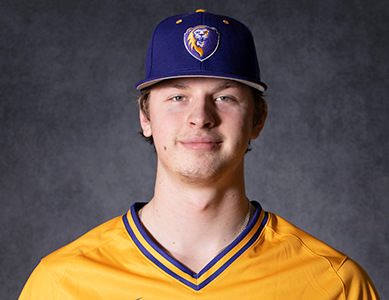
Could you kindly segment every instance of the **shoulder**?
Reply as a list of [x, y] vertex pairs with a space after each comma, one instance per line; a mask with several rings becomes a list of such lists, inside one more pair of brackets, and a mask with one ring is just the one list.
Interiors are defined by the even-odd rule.
[[84, 258], [84, 259], [96, 252], [101, 251], [102, 248], [108, 248], [113, 244], [120, 243], [120, 240], [129, 240], [122, 221], [122, 217], [116, 217], [96, 227], [74, 241], [43, 258], [40, 264], [46, 268], [58, 282], [68, 267], [73, 261]]
[[69, 244], [61, 248], [42, 259], [30, 276], [20, 295], [19, 300], [30, 299], [58, 299], [58, 290], [61, 282], [66, 276], [70, 272], [72, 278], [75, 278], [75, 274], [80, 273], [87, 263], [91, 261], [99, 262], [103, 262], [108, 260], [107, 256], [101, 255], [98, 253], [107, 253], [111, 255], [113, 251], [112, 248], [119, 247], [123, 244], [127, 237], [125, 233], [123, 222], [121, 217], [117, 217], [100, 225], [85, 234]]
[[348, 257], [344, 262], [337, 272], [340, 277], [343, 281], [346, 288], [347, 299], [359, 299], [372, 300], [379, 299], [379, 297], [375, 287], [366, 271], [357, 263]]
[[321, 276], [326, 276], [341, 284], [343, 291], [347, 299], [365, 299], [367, 300], [380, 299], [371, 280], [365, 270], [348, 256], [335, 249], [273, 213], [269, 213], [269, 219], [265, 228], [264, 237], [264, 244], [275, 253], [283, 252], [283, 256], [286, 256], [288, 261], [293, 261], [293, 264], [297, 264], [300, 269], [302, 267], [310, 270], [310, 273], [317, 279]]
[[269, 220], [266, 228], [267, 232], [267, 238], [272, 238], [283, 243], [284, 247], [289, 247], [294, 249], [299, 248], [304, 249], [309, 255], [326, 260], [329, 262], [334, 270], [339, 269], [347, 258], [347, 256], [318, 239], [292, 224], [276, 214], [269, 213]]

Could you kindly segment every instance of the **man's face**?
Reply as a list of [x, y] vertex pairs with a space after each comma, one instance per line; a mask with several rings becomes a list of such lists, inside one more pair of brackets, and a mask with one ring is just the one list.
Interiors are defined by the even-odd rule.
[[254, 101], [251, 90], [248, 86], [230, 80], [209, 78], [180, 78], [162, 82], [152, 87], [149, 100], [149, 119], [140, 112], [141, 125], [145, 136], [152, 136], [158, 157], [158, 171], [163, 174], [194, 183], [210, 183], [226, 176], [237, 176], [239, 171], [243, 176], [243, 159], [250, 139], [257, 138], [264, 123], [253, 126]]

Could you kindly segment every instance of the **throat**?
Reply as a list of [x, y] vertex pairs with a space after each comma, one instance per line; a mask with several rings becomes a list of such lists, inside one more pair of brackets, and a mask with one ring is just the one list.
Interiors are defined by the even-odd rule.
[[[150, 237], [163, 251], [193, 272], [197, 274], [218, 255], [224, 251], [247, 227], [255, 210], [248, 200], [248, 208], [246, 216], [235, 226], [235, 230], [206, 230], [201, 233], [189, 232], [184, 231], [186, 235], [180, 236], [158, 235], [158, 232], [148, 229], [143, 222], [143, 207], [137, 212], [141, 223]], [[220, 229], [227, 229], [229, 224], [227, 223], [225, 227]]]

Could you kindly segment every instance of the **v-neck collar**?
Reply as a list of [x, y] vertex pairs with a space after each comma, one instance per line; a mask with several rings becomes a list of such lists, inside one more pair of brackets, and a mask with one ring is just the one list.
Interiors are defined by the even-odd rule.
[[255, 214], [248, 225], [235, 240], [209, 262], [199, 273], [195, 273], [186, 267], [178, 261], [169, 255], [151, 239], [142, 226], [136, 212], [147, 203], [134, 203], [129, 212], [123, 215], [123, 221], [126, 228], [133, 241], [143, 254], [159, 268], [168, 274], [196, 291], [200, 290], [210, 283], [222, 273], [236, 260], [257, 240], [263, 229], [268, 219], [268, 213], [263, 211], [258, 202], [253, 201], [251, 202], [256, 208]]

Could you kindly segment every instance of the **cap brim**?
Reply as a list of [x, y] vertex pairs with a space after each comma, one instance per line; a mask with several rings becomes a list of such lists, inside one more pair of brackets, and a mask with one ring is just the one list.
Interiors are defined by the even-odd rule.
[[165, 80], [171, 79], [182, 78], [192, 78], [196, 77], [209, 78], [215, 78], [233, 80], [244, 84], [263, 92], [267, 90], [267, 88], [266, 84], [262, 83], [256, 83], [237, 78], [229, 77], [225, 76], [209, 75], [178, 75], [176, 76], [172, 76], [160, 78], [144, 81], [139, 82], [136, 86], [136, 89], [141, 90], [145, 88], [153, 85]]

